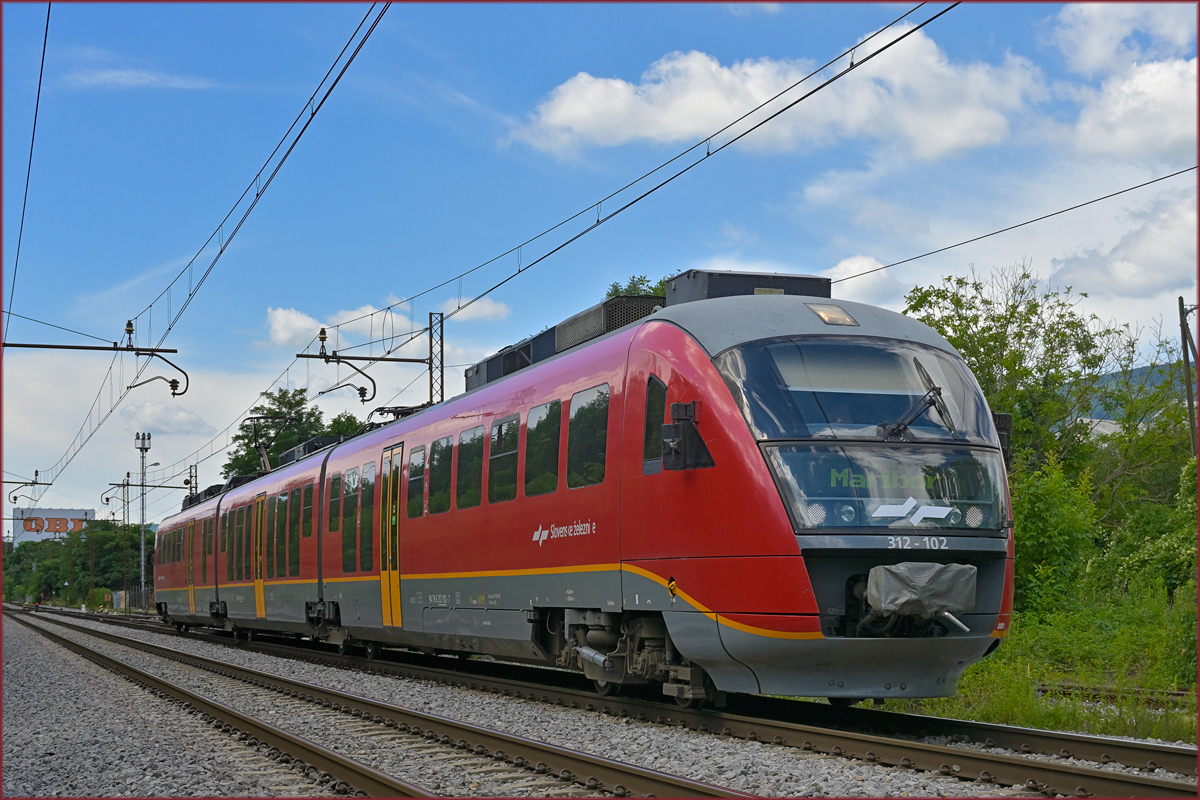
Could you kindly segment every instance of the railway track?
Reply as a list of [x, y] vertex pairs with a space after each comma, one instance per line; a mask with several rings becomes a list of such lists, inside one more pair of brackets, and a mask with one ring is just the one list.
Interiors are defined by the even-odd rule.
[[[1088, 796], [1196, 796], [1196, 783], [1152, 773], [1163, 770], [1189, 776], [1196, 773], [1196, 748], [1061, 733], [858, 709], [835, 709], [823, 704], [740, 697], [725, 711], [682, 709], [636, 698], [604, 697], [568, 685], [576, 681], [569, 674], [555, 673], [567, 686], [546, 686], [547, 671], [536, 669], [537, 683], [529, 679], [531, 669], [519, 669], [526, 679], [481, 674], [467, 675], [448, 669], [339, 655], [261, 641], [238, 645], [265, 653], [452, 684], [496, 693], [636, 718], [756, 741], [772, 742], [812, 751], [1006, 785], [1020, 785], [1033, 792]], [[897, 737], [921, 735], [946, 736], [959, 740], [959, 746], [931, 745]], [[513, 667], [474, 661], [469, 666], [510, 673]], [[1113, 763], [1139, 768], [1139, 773], [1116, 770]], [[1055, 760], [1036, 760], [1036, 755], [1052, 756]], [[963, 747], [964, 741], [974, 742], [974, 747]], [[1001, 747], [1014, 752], [996, 752]]]
[[[454, 765], [476, 774], [487, 772], [491, 783], [503, 782], [511, 791], [500, 792], [509, 795], [534, 791], [539, 796], [641, 795], [645, 796], [752, 797], [747, 794], [582, 753], [417, 711], [95, 630], [77, 627], [53, 618], [50, 623], [213, 674], [239, 684], [237, 694], [270, 692], [305, 707], [303, 714], [323, 714], [339, 724], [335, 737], [348, 740], [365, 735], [387, 738], [388, 749], [401, 748], [405, 753]], [[178, 684], [155, 677], [52, 633], [53, 639], [94, 660], [103, 659], [108, 667], [128, 670], [137, 679], [246, 731], [248, 735], [297, 756], [368, 796], [439, 796], [312, 742], [297, 741], [297, 737], [226, 706], [200, 697]]]

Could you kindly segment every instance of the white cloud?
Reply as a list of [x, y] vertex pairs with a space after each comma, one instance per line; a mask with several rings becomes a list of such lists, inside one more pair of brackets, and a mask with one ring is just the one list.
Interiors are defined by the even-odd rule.
[[[779, 151], [838, 142], [848, 137], [862, 137], [888, 144], [899, 142], [911, 155], [928, 160], [961, 150], [998, 143], [1009, 137], [1009, 117], [1024, 111], [1027, 102], [1046, 96], [1040, 71], [1027, 60], [1010, 54], [999, 67], [981, 63], [955, 64], [921, 31], [742, 139], [741, 146]], [[670, 53], [651, 65], [638, 83], [580, 73], [553, 90], [524, 126], [511, 132], [510, 138], [567, 158], [586, 145], [614, 146], [637, 140], [670, 143], [703, 139], [803, 77], [810, 67], [804, 62], [763, 58], [722, 65], [711, 55], [695, 51]], [[714, 141], [719, 144], [800, 95], [795, 90]], [[910, 28], [899, 27], [892, 38]], [[881, 36], [871, 47], [885, 44]]]
[[81, 69], [66, 75], [64, 80], [67, 85], [74, 88], [100, 88], [123, 89], [142, 88], [165, 89], [186, 89], [190, 90], [217, 88], [218, 84], [208, 79], [169, 74], [154, 70], [124, 69], [105, 69]]
[[1189, 3], [1080, 3], [1066, 6], [1059, 15], [1052, 38], [1066, 56], [1070, 69], [1086, 75], [1124, 71], [1128, 66], [1149, 59], [1160, 59], [1184, 54], [1196, 37], [1196, 7]]
[[125, 431], [130, 432], [147, 432], [158, 435], [187, 434], [214, 435], [217, 431], [196, 413], [178, 404], [169, 404], [146, 401], [139, 405], [131, 405], [121, 409], [119, 413], [125, 424]]
[[897, 233], [907, 237], [926, 236], [930, 231], [930, 220], [927, 214], [915, 214], [886, 201], [873, 197], [867, 197], [861, 201], [854, 221], [856, 225], [866, 228], [879, 230], [888, 233]]
[[691, 264], [687, 269], [713, 270], [722, 271], [775, 273], [796, 274], [811, 274], [807, 272], [799, 272], [794, 264], [787, 264], [766, 260], [747, 260], [738, 256], [728, 255], [717, 255], [696, 263]]
[[1195, 193], [1170, 193], [1133, 217], [1127, 230], [1112, 248], [1095, 248], [1067, 257], [1053, 260], [1052, 283], [1086, 287], [1088, 294], [1099, 297], [1130, 298], [1148, 298], [1193, 284], [1197, 254], [1197, 209]]
[[316, 319], [293, 308], [280, 308], [268, 307], [267, 312], [267, 323], [269, 332], [270, 342], [276, 345], [290, 345], [296, 347], [305, 347], [315, 337], [322, 326]]
[[1107, 79], [1095, 99], [1082, 109], [1075, 132], [1076, 148], [1083, 154], [1115, 156], [1145, 162], [1163, 161], [1179, 165], [1194, 163], [1197, 143], [1197, 59], [1186, 61], [1179, 59], [1136, 65], [1127, 72]]
[[903, 304], [899, 302], [909, 287], [902, 285], [887, 269], [853, 278], [850, 277], [877, 269], [884, 265], [872, 256], [856, 255], [840, 261], [833, 267], [820, 273], [834, 281], [845, 280], [832, 286], [832, 292], [835, 297], [848, 300], [898, 309]]
[[442, 312], [448, 314], [456, 311], [460, 306], [465, 306], [450, 319], [460, 321], [500, 321], [506, 319], [511, 313], [511, 308], [503, 302], [486, 297], [476, 298], [473, 303], [469, 300], [460, 301], [456, 298], [452, 298], [444, 302], [441, 307]]

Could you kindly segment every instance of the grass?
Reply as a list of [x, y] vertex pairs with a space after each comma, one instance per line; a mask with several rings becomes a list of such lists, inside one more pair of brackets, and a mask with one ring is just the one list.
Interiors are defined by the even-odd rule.
[[1132, 587], [1124, 594], [1083, 589], [1060, 609], [1039, 615], [1016, 616], [1010, 633], [997, 652], [965, 671], [955, 697], [906, 701], [888, 700], [884, 707], [889, 710], [1084, 733], [1197, 742], [1197, 705], [1194, 691], [1182, 702], [1159, 706], [1131, 696], [1109, 701], [1095, 701], [1071, 695], [1038, 695], [1038, 684], [1061, 682], [1126, 689], [1168, 690], [1194, 689], [1196, 681], [1196, 588], [1194, 584], [1179, 590], [1173, 604], [1158, 586]]

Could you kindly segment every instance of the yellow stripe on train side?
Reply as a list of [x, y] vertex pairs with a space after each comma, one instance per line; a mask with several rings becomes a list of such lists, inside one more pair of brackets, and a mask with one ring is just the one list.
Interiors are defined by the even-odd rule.
[[487, 571], [452, 573], [402, 574], [401, 580], [418, 580], [517, 576], [546, 575], [611, 571], [619, 571], [623, 566], [619, 564], [598, 564], [596, 565], [583, 565], [566, 567]]

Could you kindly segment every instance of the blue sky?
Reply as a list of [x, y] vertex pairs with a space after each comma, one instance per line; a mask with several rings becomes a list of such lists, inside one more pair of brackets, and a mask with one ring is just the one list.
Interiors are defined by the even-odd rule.
[[[153, 432], [151, 480], [179, 483], [188, 463], [200, 462], [200, 485], [218, 482], [226, 442], [240, 417], [280, 375], [315, 394], [347, 376], [319, 362], [293, 360], [320, 328], [383, 309], [487, 261], [594, 203], [707, 136], [911, 8], [900, 4], [668, 4], [392, 5], [163, 345], [191, 378], [189, 393], [174, 400], [162, 380], [135, 389], [113, 407], [137, 366], [105, 354], [7, 349], [4, 354], [4, 480], [58, 472], [40, 507], [100, 509], [100, 494], [138, 464], [132, 433]], [[1118, 191], [1196, 164], [1196, 6], [1189, 4], [967, 4], [953, 10], [521, 275], [446, 323], [447, 395], [462, 391], [462, 366], [593, 305], [613, 281], [704, 267], [849, 276]], [[363, 4], [65, 4], [52, 7], [24, 230], [13, 295], [12, 281], [46, 12], [44, 3], [3, 5], [3, 288], [5, 309], [111, 341], [157, 297], [204, 244], [285, 133], [368, 10]], [[1176, 331], [1177, 297], [1196, 298], [1196, 172], [1192, 172], [1066, 215], [834, 287], [834, 296], [899, 309], [912, 287], [1026, 261], [1044, 280], [1090, 294], [1082, 307], [1104, 319]], [[518, 268], [515, 254], [393, 310], [387, 331], [404, 332], [482, 292]], [[346, 388], [318, 400], [325, 414], [422, 401], [428, 386], [418, 367], [381, 364], [372, 369], [379, 396], [364, 408]], [[139, 343], [156, 342], [187, 293], [186, 274], [169, 296], [137, 319]], [[94, 344], [98, 342], [13, 318], [7, 341]], [[382, 313], [330, 330], [342, 347], [378, 338]], [[155, 522], [178, 508], [179, 491], [151, 494], [147, 517]], [[519, 254], [525, 265], [582, 228], [577, 222]], [[197, 259], [192, 284], [213, 259], [211, 246]], [[934, 4], [908, 18], [916, 23], [947, 7]], [[423, 339], [394, 355], [424, 357]]]

